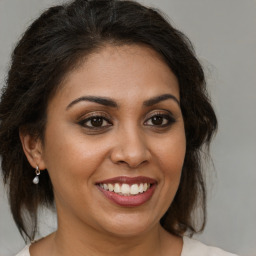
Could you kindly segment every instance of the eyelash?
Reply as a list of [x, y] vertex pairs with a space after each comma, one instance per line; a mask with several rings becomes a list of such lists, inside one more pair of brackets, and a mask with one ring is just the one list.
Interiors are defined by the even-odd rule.
[[[84, 119], [79, 122], [80, 125], [84, 127], [89, 129], [93, 129], [95, 130], [100, 129], [111, 126], [113, 125], [111, 121], [110, 121], [108, 117], [104, 117], [106, 116], [102, 114], [92, 114], [91, 116]], [[95, 122], [97, 118], [99, 122], [99, 118], [103, 123], [106, 122], [107, 122], [107, 125], [97, 127], [97, 126], [90, 125], [86, 125], [86, 123], [94, 121], [92, 120], [95, 119]]]
[[[176, 120], [175, 119], [172, 115], [171, 113], [166, 114], [165, 112], [164, 114], [159, 112], [157, 113], [155, 113], [150, 116], [144, 123], [148, 126], [153, 126], [157, 128], [164, 128], [169, 126], [174, 123], [175, 123]], [[152, 123], [152, 119], [156, 117], [159, 118], [160, 118], [164, 120], [164, 118], [166, 123], [158, 125], [154, 124], [146, 124], [150, 119]]]
[[[106, 128], [112, 126], [113, 124], [110, 120], [110, 118], [105, 116], [106, 115], [99, 113], [101, 114], [93, 114], [90, 116], [80, 121], [79, 122], [80, 125], [88, 129], [93, 130], [97, 130]], [[159, 113], [153, 113], [143, 124], [147, 126], [151, 126], [157, 128], [163, 128], [167, 127], [171, 125], [176, 121], [174, 117], [173, 117], [171, 113], [165, 114], [167, 113], [163, 113], [157, 112]], [[158, 124], [153, 124], [153, 118], [159, 118], [161, 119], [166, 123], [157, 125]], [[99, 121], [100, 122], [98, 128], [97, 126], [93, 126], [91, 122], [93, 121], [93, 118], [95, 122]], [[151, 124], [148, 124], [146, 123], [150, 121], [151, 119]], [[86, 124], [86, 123], [90, 122], [90, 125]], [[160, 120], [156, 120], [154, 121], [158, 121]], [[105, 125], [101, 125], [104, 124], [105, 122]]]

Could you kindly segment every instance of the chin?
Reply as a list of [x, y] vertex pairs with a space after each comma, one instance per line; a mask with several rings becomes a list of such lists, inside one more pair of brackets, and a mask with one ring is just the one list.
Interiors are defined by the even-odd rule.
[[105, 222], [109, 224], [103, 228], [113, 236], [124, 237], [133, 237], [142, 235], [149, 232], [151, 230], [158, 225], [159, 222], [151, 220], [148, 218], [144, 216], [137, 216], [133, 214], [129, 216], [128, 216], [124, 214], [123, 215], [112, 218], [111, 221]]

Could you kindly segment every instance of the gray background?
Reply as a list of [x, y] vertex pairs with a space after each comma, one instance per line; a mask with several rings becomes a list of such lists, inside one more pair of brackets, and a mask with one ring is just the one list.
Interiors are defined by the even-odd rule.
[[[245, 256], [256, 256], [256, 167], [256, 117], [255, 113], [256, 107], [256, 0], [158, 0], [160, 1], [144, 0], [143, 3], [160, 8], [168, 15], [172, 23], [185, 33], [194, 43], [197, 54], [204, 66], [206, 71], [209, 89], [219, 120], [219, 130], [212, 146], [212, 156], [215, 168], [208, 167], [209, 192], [208, 220], [205, 232], [197, 237], [202, 241]], [[51, 5], [62, 1], [50, 0], [0, 0], [0, 78], [2, 87], [8, 65], [10, 53], [15, 43], [23, 31], [40, 12]], [[0, 182], [0, 255], [12, 255], [24, 246], [10, 215], [3, 186]], [[40, 218], [42, 223], [42, 236], [54, 228], [55, 218], [48, 212], [43, 212], [44, 217]]]

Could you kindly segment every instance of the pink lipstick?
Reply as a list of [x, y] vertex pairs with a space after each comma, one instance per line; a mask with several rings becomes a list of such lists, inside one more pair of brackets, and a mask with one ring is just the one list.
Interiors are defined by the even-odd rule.
[[132, 207], [139, 206], [147, 202], [152, 196], [155, 190], [157, 183], [154, 179], [142, 176], [134, 177], [120, 176], [109, 179], [96, 182], [96, 184], [101, 192], [111, 201], [118, 205], [126, 207]]

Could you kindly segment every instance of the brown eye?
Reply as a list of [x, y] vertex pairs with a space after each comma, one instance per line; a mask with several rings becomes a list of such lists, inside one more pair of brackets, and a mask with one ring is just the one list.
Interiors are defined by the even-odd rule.
[[101, 128], [106, 127], [112, 125], [110, 121], [109, 121], [105, 118], [101, 116], [93, 116], [88, 118], [87, 118], [83, 120], [80, 123], [79, 121], [80, 125], [81, 125], [85, 127], [93, 129], [94, 128]]
[[90, 120], [91, 126], [98, 127], [102, 126], [103, 122], [104, 121], [102, 117], [95, 117]]
[[164, 127], [170, 125], [175, 122], [175, 120], [171, 115], [165, 114], [157, 114], [155, 115], [154, 115], [145, 121], [147, 122], [143, 123], [148, 126], [155, 126]]
[[167, 121], [165, 120], [164, 119], [162, 116], [156, 116], [152, 117], [152, 120], [151, 121], [153, 125], [162, 125], [164, 121]]

